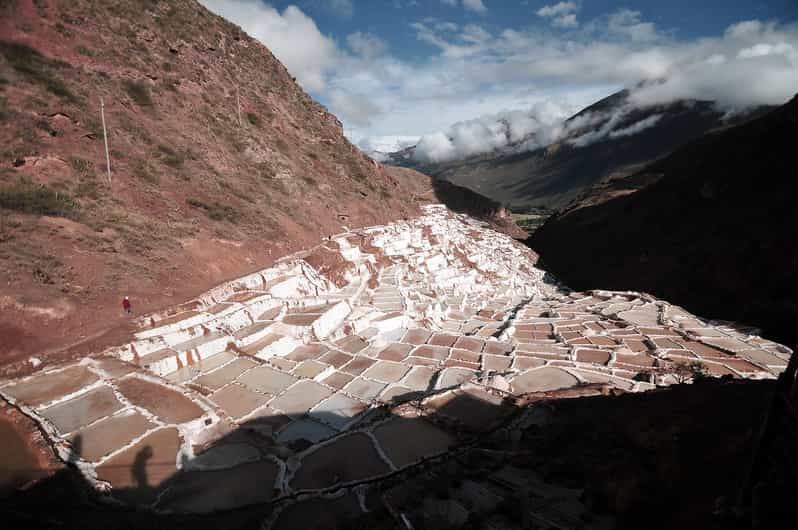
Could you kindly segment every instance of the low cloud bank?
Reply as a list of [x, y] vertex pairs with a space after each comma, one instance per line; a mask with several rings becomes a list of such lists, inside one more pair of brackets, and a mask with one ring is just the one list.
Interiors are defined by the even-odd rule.
[[419, 141], [414, 152], [414, 159], [426, 163], [435, 163], [459, 159], [500, 150], [521, 152], [548, 145], [562, 134], [563, 120], [575, 110], [571, 107], [549, 102], [535, 106], [527, 111], [513, 110], [456, 123], [446, 131], [441, 131], [423, 136]]

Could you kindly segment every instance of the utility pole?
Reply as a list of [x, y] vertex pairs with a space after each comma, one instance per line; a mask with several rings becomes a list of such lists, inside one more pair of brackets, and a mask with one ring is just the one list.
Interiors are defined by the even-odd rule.
[[107, 166], [107, 172], [109, 184], [110, 187], [112, 181], [111, 178], [110, 157], [109, 153], [107, 136], [106, 125], [104, 115], [104, 102], [102, 97], [100, 98], [101, 104], [101, 118], [103, 130], [104, 141], [106, 158]]
[[239, 129], [241, 126], [241, 110], [240, 106], [239, 89], [238, 85], [236, 85], [236, 94], [237, 110]]

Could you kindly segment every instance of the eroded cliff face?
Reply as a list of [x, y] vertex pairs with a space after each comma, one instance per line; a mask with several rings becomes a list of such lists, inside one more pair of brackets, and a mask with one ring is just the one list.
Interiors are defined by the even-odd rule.
[[[280, 62], [261, 44], [194, 1], [35, 2], [22, 0], [3, 3], [0, 13], [0, 141], [4, 144], [0, 169], [0, 337], [1, 360], [37, 355], [88, 341], [109, 344], [130, 332], [121, 315], [121, 297], [129, 295], [139, 310], [151, 310], [184, 300], [219, 282], [256, 269], [346, 227], [372, 225], [419, 214], [415, 197], [431, 188], [429, 178], [413, 172], [389, 173], [344, 139], [340, 122], [299, 87]], [[100, 106], [103, 100], [112, 175], [107, 174]]]
[[798, 191], [798, 167], [795, 163], [794, 139], [798, 133], [798, 98], [750, 122], [704, 136], [629, 177], [603, 182], [570, 206], [552, 218], [527, 241], [541, 256], [546, 268], [574, 288], [602, 288], [643, 290], [676, 302], [696, 312], [758, 326], [769, 336], [790, 344], [795, 343], [798, 291], [794, 278], [798, 265], [798, 215], [794, 204]]

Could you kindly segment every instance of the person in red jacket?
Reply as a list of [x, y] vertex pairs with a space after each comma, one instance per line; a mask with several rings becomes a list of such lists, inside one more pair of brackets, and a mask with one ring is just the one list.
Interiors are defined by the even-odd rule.
[[128, 296], [125, 296], [122, 302], [122, 304], [125, 314], [131, 314], [132, 312], [132, 305], [130, 301]]

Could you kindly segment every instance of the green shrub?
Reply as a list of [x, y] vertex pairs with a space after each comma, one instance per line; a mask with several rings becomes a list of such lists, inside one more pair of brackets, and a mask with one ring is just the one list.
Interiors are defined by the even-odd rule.
[[194, 198], [187, 198], [186, 201], [190, 206], [204, 210], [207, 216], [211, 219], [217, 221], [227, 220], [232, 223], [236, 223], [241, 215], [230, 205], [225, 205], [215, 201], [209, 204]]
[[91, 57], [93, 54], [86, 46], [82, 45], [78, 45], [75, 49], [75, 50], [78, 54]]
[[146, 85], [140, 82], [131, 80], [126, 80], [123, 84], [125, 90], [130, 98], [140, 107], [151, 107], [153, 104], [149, 90]]
[[163, 145], [159, 145], [158, 149], [159, 153], [158, 157], [160, 161], [164, 164], [176, 169], [182, 167], [185, 160], [183, 156], [167, 146]]
[[255, 114], [250, 112], [249, 111], [246, 115], [247, 119], [251, 125], [258, 127], [260, 126], [261, 122], [260, 118]]
[[74, 214], [77, 208], [75, 201], [67, 193], [55, 191], [45, 186], [36, 184], [30, 181], [20, 181], [16, 183], [0, 187], [0, 208], [3, 208], [29, 214], [62, 216], [68, 217]]
[[65, 64], [49, 60], [27, 45], [2, 41], [0, 45], [0, 49], [12, 68], [33, 82], [41, 84], [50, 92], [55, 95], [73, 102], [79, 101], [61, 80], [53, 76], [49, 69]]
[[157, 184], [160, 180], [157, 174], [154, 172], [152, 167], [148, 161], [140, 161], [137, 165], [135, 169], [135, 174], [143, 180], [152, 184]]
[[86, 180], [78, 183], [76, 187], [74, 188], [73, 193], [75, 197], [82, 198], [84, 197], [89, 199], [98, 200], [100, 197], [98, 186], [96, 180]]
[[94, 172], [94, 167], [92, 162], [88, 160], [78, 157], [74, 156], [69, 158], [69, 163], [73, 170], [75, 170], [79, 175], [84, 176], [93, 176]]

